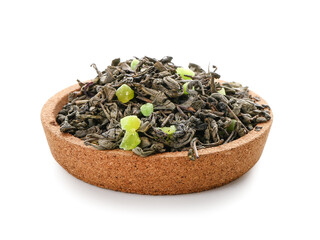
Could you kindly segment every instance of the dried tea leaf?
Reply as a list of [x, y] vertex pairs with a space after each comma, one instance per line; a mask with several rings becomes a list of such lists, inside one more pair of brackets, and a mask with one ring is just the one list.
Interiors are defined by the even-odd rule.
[[95, 64], [90, 65], [95, 69], [97, 76], [86, 83], [77, 80], [80, 89], [69, 94], [67, 103], [56, 116], [56, 120], [60, 127], [61, 132], [68, 133], [82, 139], [85, 144], [100, 150], [120, 149], [131, 150], [136, 154], [144, 157], [167, 151], [184, 151], [190, 149], [188, 155], [193, 160], [199, 158], [198, 149], [218, 146], [230, 142], [243, 136], [252, 130], [259, 131], [262, 127], [257, 124], [271, 120], [269, 105], [259, 104], [260, 99], [255, 96], [250, 96], [248, 88], [234, 82], [219, 83], [216, 79], [221, 77], [216, 73], [217, 67], [213, 66], [213, 71], [204, 71], [199, 65], [192, 63], [188, 64], [189, 69], [178, 67], [172, 61], [172, 57], [167, 56], [159, 60], [145, 56], [146, 57], [121, 62], [119, 58], [113, 60], [110, 66], [101, 72]]

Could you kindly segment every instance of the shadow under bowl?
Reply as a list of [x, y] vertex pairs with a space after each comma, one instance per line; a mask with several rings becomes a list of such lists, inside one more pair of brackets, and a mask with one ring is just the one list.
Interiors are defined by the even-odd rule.
[[[259, 131], [252, 130], [244, 136], [229, 143], [215, 147], [198, 150], [200, 158], [195, 161], [191, 161], [188, 157], [187, 151], [162, 153], [143, 158], [135, 154], [131, 151], [117, 150], [108, 150], [102, 151], [89, 146], [84, 145], [84, 141], [69, 134], [60, 132], [60, 128], [56, 120], [56, 116], [58, 113], [67, 102], [68, 94], [80, 88], [77, 84], [61, 91], [49, 99], [43, 107], [41, 114], [41, 120], [50, 149], [53, 156], [56, 160], [64, 169], [77, 178], [86, 182], [100, 187], [118, 191], [141, 194], [162, 195], [184, 194], [203, 191], [224, 185], [240, 177], [253, 167], [260, 157], [264, 147], [272, 124], [273, 116], [271, 111], [271, 120], [265, 123], [261, 123], [257, 125], [263, 128]], [[250, 95], [261, 98], [259, 104], [267, 104], [263, 99], [250, 90]]]

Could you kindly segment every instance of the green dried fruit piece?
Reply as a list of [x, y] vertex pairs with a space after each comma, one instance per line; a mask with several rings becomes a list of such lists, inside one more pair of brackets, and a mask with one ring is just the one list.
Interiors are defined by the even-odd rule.
[[169, 126], [171, 127], [164, 127], [160, 128], [163, 132], [169, 135], [171, 135], [176, 132], [176, 127], [173, 125]]
[[[187, 90], [189, 82], [186, 82], [183, 86], [185, 96], [186, 95], [190, 94], [187, 92]], [[193, 88], [192, 86], [192, 90], [195, 90], [194, 86]]]
[[151, 115], [153, 111], [153, 105], [154, 104], [148, 103], [145, 104], [140, 107], [140, 110], [143, 115], [147, 117]]
[[121, 127], [123, 130], [130, 131], [135, 131], [139, 129], [141, 122], [141, 121], [137, 116], [133, 115], [129, 116], [127, 116], [121, 119], [120, 121]]
[[126, 131], [125, 135], [124, 136], [120, 145], [120, 148], [126, 150], [131, 150], [135, 148], [139, 145], [141, 141], [139, 136], [137, 132], [135, 131]]
[[223, 95], [226, 95], [225, 89], [223, 87], [222, 89], [217, 92], [221, 94]]
[[191, 77], [195, 76], [195, 74], [192, 70], [183, 68], [177, 68], [176, 71], [184, 80], [190, 80], [193, 79], [184, 75], [193, 76]]
[[132, 99], [134, 98], [134, 91], [126, 84], [124, 84], [116, 90], [116, 95], [119, 101], [123, 103], [127, 103], [128, 102]]
[[140, 61], [134, 58], [131, 63], [131, 69], [134, 70], [136, 69], [139, 62]]
[[232, 119], [231, 124], [227, 127], [227, 131], [230, 133], [234, 130], [236, 122], [238, 122], [236, 120]]

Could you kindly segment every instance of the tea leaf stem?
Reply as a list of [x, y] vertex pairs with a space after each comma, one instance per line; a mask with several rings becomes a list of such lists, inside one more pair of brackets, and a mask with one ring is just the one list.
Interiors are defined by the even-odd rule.
[[202, 143], [203, 146], [213, 147], [223, 144], [224, 140], [222, 139], [214, 143], [207, 143], [209, 144]]
[[92, 63], [90, 66], [94, 68], [96, 71], [100, 79], [102, 76], [102, 75], [100, 71], [98, 69], [95, 63]]
[[225, 144], [229, 142], [231, 140], [235, 133], [235, 131], [234, 129], [227, 139], [223, 144]]
[[99, 104], [101, 107], [105, 115], [109, 120], [111, 117], [108, 112], [107, 112], [105, 108], [101, 102], [99, 102]]
[[215, 80], [212, 73], [211, 75], [210, 73], [210, 87], [211, 93], [215, 93], [216, 92], [215, 81], [213, 80]]
[[188, 117], [182, 110], [178, 104], [176, 107], [180, 114], [186, 119], [188, 119]]
[[198, 140], [198, 138], [194, 138], [190, 143], [191, 146], [193, 150], [195, 158], [198, 159], [199, 159], [199, 156], [196, 144]]
[[246, 127], [242, 122], [236, 115], [228, 105], [227, 106], [226, 104], [227, 108], [234, 118], [239, 122], [240, 122], [240, 123], [248, 133], [249, 131]]
[[141, 96], [136, 96], [137, 99], [139, 99], [148, 103], [152, 103], [152, 100], [149, 99], [145, 97]]

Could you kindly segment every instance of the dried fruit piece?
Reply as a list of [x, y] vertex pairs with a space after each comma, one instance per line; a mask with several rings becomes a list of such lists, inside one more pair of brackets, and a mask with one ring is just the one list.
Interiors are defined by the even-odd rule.
[[139, 145], [141, 141], [139, 136], [137, 132], [135, 131], [126, 131], [125, 135], [124, 136], [120, 145], [120, 148], [126, 150], [131, 150], [138, 146]]
[[176, 132], [176, 127], [173, 125], [169, 126], [171, 127], [164, 127], [160, 128], [163, 132], [169, 135], [170, 135]]
[[193, 76], [191, 77], [195, 76], [195, 74], [192, 70], [183, 68], [177, 68], [176, 71], [183, 79], [187, 80], [191, 80], [191, 78], [184, 75]]
[[[187, 92], [187, 90], [189, 82], [186, 82], [183, 86], [185, 96], [186, 95], [190, 94]], [[192, 86], [192, 90], [195, 90], [194, 86], [193, 88]]]
[[123, 103], [127, 103], [129, 101], [134, 98], [134, 91], [126, 84], [124, 84], [116, 90], [116, 95], [119, 101]]
[[229, 133], [233, 131], [235, 127], [236, 121], [237, 120], [232, 119], [231, 123], [227, 128], [227, 130]]
[[130, 66], [132, 70], [135, 70], [139, 62], [140, 61], [134, 58], [131, 63], [131, 66]]
[[127, 116], [121, 119], [120, 121], [121, 127], [123, 130], [130, 131], [135, 131], [139, 129], [141, 122], [141, 121], [137, 116], [133, 115], [129, 116]]
[[217, 92], [221, 94], [223, 95], [226, 95], [225, 89], [223, 87], [222, 89]]
[[147, 104], [143, 104], [140, 108], [140, 110], [143, 115], [147, 117], [151, 115], [153, 111], [153, 104], [149, 103], [145, 103]]

